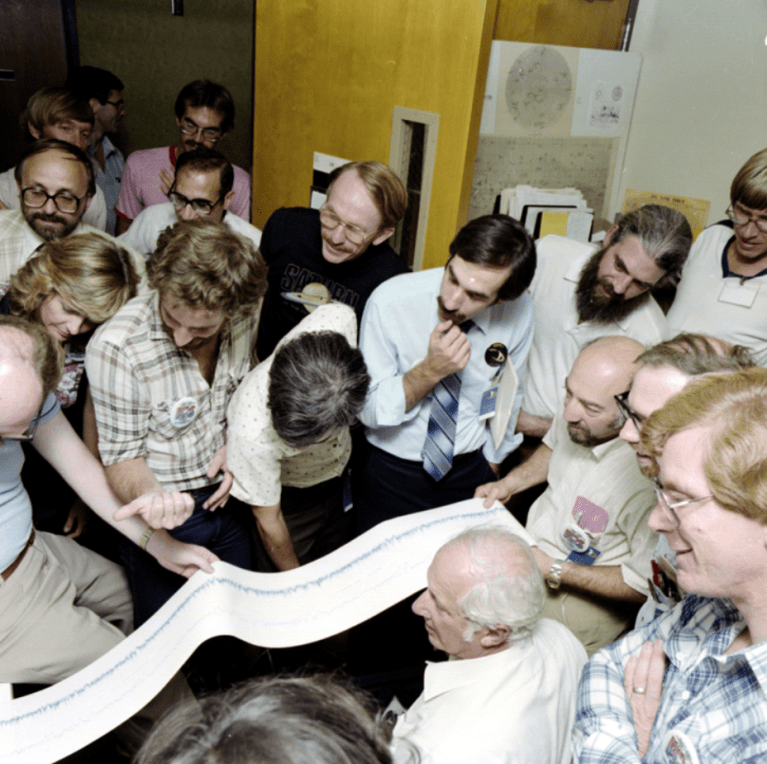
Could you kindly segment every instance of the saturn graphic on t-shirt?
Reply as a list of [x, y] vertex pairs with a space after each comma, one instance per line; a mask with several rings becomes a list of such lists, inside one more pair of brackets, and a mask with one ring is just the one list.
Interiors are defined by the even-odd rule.
[[302, 292], [292, 292], [282, 293], [282, 297], [286, 300], [304, 305], [309, 313], [321, 305], [337, 302], [331, 299], [330, 292], [326, 286], [320, 283], [314, 282], [306, 285]]

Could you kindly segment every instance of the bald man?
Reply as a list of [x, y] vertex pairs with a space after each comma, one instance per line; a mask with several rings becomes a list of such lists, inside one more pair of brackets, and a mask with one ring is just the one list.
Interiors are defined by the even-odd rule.
[[532, 549], [549, 590], [543, 615], [563, 622], [581, 641], [589, 655], [615, 640], [633, 621], [638, 605], [646, 599], [655, 534], [647, 527], [647, 518], [656, 501], [652, 483], [640, 473], [632, 447], [617, 437], [625, 420], [614, 396], [628, 392], [643, 346], [633, 339], [619, 336], [599, 338], [580, 352], [566, 380], [564, 408], [531, 458], [500, 481], [479, 486], [475, 495], [485, 498], [487, 507], [496, 499], [507, 502], [511, 495], [548, 480], [548, 488], [530, 509], [526, 527], [538, 544]]

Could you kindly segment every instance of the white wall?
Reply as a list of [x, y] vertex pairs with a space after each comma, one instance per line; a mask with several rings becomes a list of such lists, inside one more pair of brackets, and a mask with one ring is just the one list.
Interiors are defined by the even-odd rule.
[[729, 187], [734, 174], [753, 153], [767, 146], [767, 2], [763, 0], [640, 0], [630, 51], [642, 54], [641, 74], [618, 199], [621, 206], [626, 188], [695, 197], [712, 201], [708, 224], [723, 218], [729, 199]]

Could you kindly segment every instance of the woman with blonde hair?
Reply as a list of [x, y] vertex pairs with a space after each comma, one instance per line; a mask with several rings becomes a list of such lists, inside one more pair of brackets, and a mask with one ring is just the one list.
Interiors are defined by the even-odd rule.
[[[11, 277], [9, 284], [0, 286], [0, 314], [18, 315], [41, 324], [63, 345], [66, 355], [65, 365], [56, 396], [69, 421], [91, 450], [96, 453], [95, 422], [86, 415], [86, 386], [83, 379], [85, 347], [93, 329], [113, 316], [137, 291], [140, 280], [127, 251], [112, 240], [90, 232], [45, 243], [38, 252]], [[69, 510], [73, 503], [65, 498], [71, 491], [33, 448], [25, 448], [26, 460], [22, 475], [33, 502], [35, 527], [76, 537], [84, 528], [83, 508], [79, 506], [76, 515]]]
[[84, 348], [91, 331], [114, 315], [121, 306], [136, 294], [139, 280], [126, 251], [114, 242], [96, 234], [82, 234], [47, 243], [11, 277], [9, 287], [0, 302], [0, 312], [18, 315], [43, 324], [65, 347], [68, 363], [56, 394], [62, 407], [71, 406], [76, 399], [83, 368]]

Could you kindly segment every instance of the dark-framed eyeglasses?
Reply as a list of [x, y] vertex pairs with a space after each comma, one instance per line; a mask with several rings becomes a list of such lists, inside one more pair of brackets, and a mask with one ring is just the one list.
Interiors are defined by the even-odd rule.
[[76, 212], [83, 200], [86, 198], [87, 194], [79, 198], [70, 192], [64, 191], [60, 191], [53, 195], [49, 194], [41, 188], [31, 187], [22, 190], [22, 200], [27, 207], [34, 209], [42, 208], [46, 205], [48, 200], [52, 199], [57, 209], [61, 212], [70, 214]]
[[180, 121], [180, 131], [185, 135], [194, 135], [201, 133], [204, 139], [212, 141], [216, 141], [222, 137], [223, 131], [219, 128], [202, 128], [193, 121], [187, 118]]
[[196, 213], [203, 215], [209, 215], [217, 204], [224, 200], [225, 194], [223, 194], [214, 202], [204, 199], [195, 199], [191, 200], [172, 189], [168, 195], [169, 199], [176, 208], [181, 210], [189, 204]]
[[760, 232], [767, 233], [767, 219], [753, 217], [737, 209], [736, 210], [731, 204], [727, 209], [725, 215], [732, 221], [733, 225], [740, 227], [752, 222]]
[[641, 432], [643, 421], [641, 417], [632, 410], [628, 403], [629, 390], [625, 392], [614, 396], [614, 397], [625, 423], [625, 421], [631, 420], [638, 432]]
[[15, 435], [0, 435], [0, 442], [6, 441], [23, 442], [31, 442], [35, 436], [43, 410], [45, 399], [44, 398], [39, 410], [33, 419], [27, 427], [21, 434]]
[[343, 227], [346, 238], [353, 244], [362, 244], [368, 239], [372, 238], [379, 232], [377, 230], [371, 233], [367, 233], [357, 226], [343, 220], [327, 207], [324, 203], [320, 208], [320, 220], [322, 227], [332, 231], [339, 226]]
[[125, 100], [121, 99], [117, 101], [112, 101], [108, 100], [104, 103], [111, 105], [118, 111], [122, 110], [124, 107], [124, 101]]
[[658, 504], [672, 521], [675, 527], [678, 528], [680, 524], [680, 520], [676, 512], [677, 509], [714, 498], [712, 495], [673, 502], [670, 500], [658, 478], [654, 478], [652, 482], [657, 496]]

